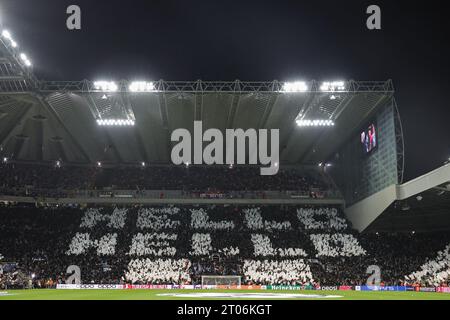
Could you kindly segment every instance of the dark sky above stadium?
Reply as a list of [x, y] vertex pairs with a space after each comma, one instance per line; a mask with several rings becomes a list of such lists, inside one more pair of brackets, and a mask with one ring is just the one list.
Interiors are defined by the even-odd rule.
[[[450, 155], [450, 140], [448, 96], [450, 92], [450, 48], [448, 41], [450, 25], [443, 1], [410, 2], [402, 1], [310, 1], [184, 0], [180, 1], [168, 0], [154, 1], [142, 0], [0, 0], [0, 22], [13, 32], [14, 36], [31, 58], [38, 76], [47, 80], [124, 79], [146, 78], [152, 80], [277, 80], [313, 79], [321, 81], [330, 79], [379, 80], [393, 79], [404, 127], [406, 148], [406, 178], [410, 179], [442, 165]], [[66, 27], [66, 7], [72, 4], [80, 5], [82, 12], [82, 31], [69, 31]], [[382, 31], [369, 31], [366, 27], [366, 8], [371, 4], [378, 4], [382, 10]]]

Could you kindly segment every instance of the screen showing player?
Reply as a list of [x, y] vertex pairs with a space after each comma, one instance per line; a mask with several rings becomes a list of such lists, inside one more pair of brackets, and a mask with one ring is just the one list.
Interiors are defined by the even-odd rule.
[[368, 126], [367, 130], [366, 130], [361, 133], [361, 141], [363, 148], [364, 153], [367, 154], [371, 153], [374, 149], [376, 149], [378, 141], [377, 140], [377, 132], [376, 125], [372, 123]]

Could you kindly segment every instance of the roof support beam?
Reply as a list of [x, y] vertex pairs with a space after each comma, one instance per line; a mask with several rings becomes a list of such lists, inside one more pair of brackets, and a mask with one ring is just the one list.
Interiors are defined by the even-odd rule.
[[2, 134], [0, 131], [0, 145], [3, 145], [11, 136], [11, 135], [14, 131], [14, 130], [30, 112], [33, 109], [31, 105], [30, 106], [29, 104], [27, 108], [25, 104], [19, 104], [23, 106], [23, 108], [21, 112], [17, 113], [15, 117], [9, 121], [5, 129]]
[[204, 102], [203, 96], [204, 98], [203, 94], [199, 93], [198, 93], [196, 94], [195, 95], [194, 116], [195, 121], [202, 121], [203, 109], [203, 100]]
[[59, 156], [60, 157], [58, 158], [64, 162], [68, 162], [68, 159], [66, 151], [64, 145], [61, 141], [55, 141], [53, 142], [56, 149], [57, 156]]
[[25, 138], [19, 138], [21, 139], [16, 138], [14, 144], [13, 148], [12, 157], [14, 159], [19, 159], [24, 149], [24, 145], [28, 143], [30, 139], [29, 137]]
[[167, 103], [167, 98], [166, 93], [163, 93], [159, 95], [159, 107], [162, 124], [166, 134], [167, 144], [167, 149], [166, 153], [169, 160], [171, 157], [171, 143], [172, 145], [170, 129], [169, 118]]
[[108, 150], [108, 149], [112, 149], [114, 156], [116, 159], [118, 163], [123, 163], [123, 159], [116, 145], [111, 137], [110, 133], [106, 130], [105, 132], [105, 136], [107, 137], [108, 146], [110, 146], [105, 150], [105, 154]]
[[[138, 150], [142, 160], [147, 163], [148, 163], [149, 159], [146, 149], [144, 145], [143, 140], [141, 133], [139, 129], [141, 123], [140, 123], [139, 119], [135, 118], [136, 124], [134, 128], [134, 136], [136, 140], [138, 148]], [[128, 109], [132, 111], [133, 117], [135, 115], [133, 105], [132, 105], [129, 93], [124, 93], [123, 98], [126, 104]]]
[[79, 151], [82, 155], [88, 162], [92, 162], [92, 160], [88, 153], [86, 151], [73, 135], [61, 119], [53, 107], [47, 100], [47, 99], [39, 95], [35, 95], [36, 101], [45, 109], [49, 112], [50, 116], [51, 116], [56, 120], [58, 124], [65, 132], [69, 137], [71, 141]]
[[[288, 137], [286, 141], [280, 144], [281, 148], [280, 159], [283, 159], [283, 157], [294, 135], [293, 133], [297, 125], [295, 122], [295, 118], [290, 125]], [[302, 106], [298, 108], [296, 112], [298, 118], [298, 114], [303, 113], [305, 109], [306, 110], [307, 106], [311, 104], [311, 102], [315, 100], [317, 95], [318, 94], [311, 93], [308, 97], [304, 102]]]
[[265, 128], [265, 127], [275, 105], [278, 99], [278, 97], [279, 95], [275, 93], [276, 94], [271, 94], [266, 105], [265, 110], [258, 127], [259, 129]]
[[[303, 163], [303, 162], [311, 153], [315, 151], [322, 141], [327, 133], [329, 132], [325, 131], [320, 134], [320, 135], [312, 144], [310, 148], [306, 149], [304, 153], [299, 157], [298, 163]], [[350, 95], [352, 96], [346, 96], [337, 107], [335, 110], [340, 110], [339, 114], [344, 110], [345, 110], [350, 103], [354, 99], [355, 95]], [[333, 120], [337, 120], [336, 116]]]
[[203, 88], [200, 79], [197, 83], [197, 88], [196, 88], [198, 92], [195, 94], [194, 105], [194, 120], [197, 121], [202, 121], [203, 109], [204, 101]]
[[4, 106], [11, 105], [9, 104], [13, 103], [17, 101], [13, 99], [10, 99], [6, 100], [0, 103], [0, 108]]
[[234, 94], [233, 96], [231, 105], [227, 119], [227, 124], [226, 128], [230, 129], [234, 128], [235, 116], [239, 108], [240, 102], [240, 97], [242, 97], [238, 94]]

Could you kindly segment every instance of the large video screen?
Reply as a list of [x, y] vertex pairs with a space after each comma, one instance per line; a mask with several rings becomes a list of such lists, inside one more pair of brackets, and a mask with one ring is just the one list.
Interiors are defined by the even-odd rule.
[[377, 148], [378, 143], [377, 136], [377, 129], [376, 125], [373, 123], [369, 125], [367, 129], [362, 132], [361, 133], [361, 143], [363, 148], [363, 152], [366, 154], [370, 153]]

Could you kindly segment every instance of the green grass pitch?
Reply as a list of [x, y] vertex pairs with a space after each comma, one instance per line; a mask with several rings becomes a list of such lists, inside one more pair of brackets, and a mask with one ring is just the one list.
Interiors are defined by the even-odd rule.
[[[0, 292], [0, 300], [272, 300], [267, 298], [240, 298], [232, 297], [228, 298], [194, 297], [184, 297], [164, 296], [161, 294], [197, 294], [201, 293], [212, 294], [220, 294], [224, 293], [243, 294], [255, 293], [260, 294], [292, 294], [311, 295], [307, 297], [283, 298], [277, 298], [273, 300], [380, 300], [450, 300], [450, 294], [442, 293], [408, 292], [395, 292], [341, 291], [272, 291], [206, 290], [4, 290]], [[332, 298], [320, 296], [340, 296]]]

